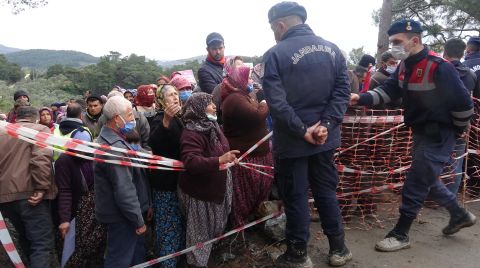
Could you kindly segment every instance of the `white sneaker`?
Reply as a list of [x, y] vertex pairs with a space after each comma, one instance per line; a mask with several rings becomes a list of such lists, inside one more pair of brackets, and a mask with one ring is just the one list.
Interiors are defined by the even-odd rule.
[[408, 237], [405, 239], [401, 239], [394, 237], [388, 237], [376, 243], [375, 249], [382, 252], [392, 252], [407, 248], [410, 248], [410, 243]]

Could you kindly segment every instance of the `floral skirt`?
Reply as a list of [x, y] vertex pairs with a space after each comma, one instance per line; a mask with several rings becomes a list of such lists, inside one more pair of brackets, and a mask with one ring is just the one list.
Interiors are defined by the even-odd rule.
[[[179, 200], [176, 192], [168, 191], [153, 191], [154, 226], [155, 236], [155, 247], [157, 255], [160, 257], [174, 253], [183, 249], [185, 244], [185, 235], [183, 218], [181, 214]], [[178, 258], [174, 258], [164, 261], [159, 264], [160, 267], [171, 267], [173, 268], [177, 267]]]
[[[273, 177], [269, 177], [252, 170], [237, 165], [232, 168], [233, 188], [233, 192], [232, 211], [230, 215], [230, 222], [234, 228], [240, 227], [247, 223], [249, 216], [255, 213], [261, 203], [268, 199], [272, 187]], [[271, 153], [260, 157], [246, 157], [243, 162], [268, 166], [273, 166], [273, 162]], [[258, 169], [260, 170], [265, 172], [265, 169]]]
[[[230, 171], [228, 171], [226, 187], [226, 191], [223, 203], [219, 204], [212, 202], [207, 202], [196, 199], [190, 196], [179, 189], [179, 199], [186, 217], [186, 246], [189, 247], [208, 241], [222, 234], [226, 226], [231, 208], [232, 192], [232, 180]], [[188, 264], [203, 267], [207, 266], [210, 254], [212, 248], [212, 244], [208, 244], [187, 254], [187, 260]]]

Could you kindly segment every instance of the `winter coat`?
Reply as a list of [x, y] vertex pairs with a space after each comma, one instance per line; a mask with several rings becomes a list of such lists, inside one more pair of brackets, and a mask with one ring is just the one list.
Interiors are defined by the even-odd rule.
[[199, 67], [198, 73], [199, 85], [202, 91], [211, 94], [216, 86], [222, 82], [223, 78], [223, 65], [218, 64], [210, 62], [209, 60], [205, 60], [200, 68]]
[[[54, 199], [57, 193], [57, 189], [53, 179], [52, 170], [52, 160], [53, 150], [40, 147], [19, 139], [11, 137], [4, 132], [0, 132], [0, 203], [3, 203], [27, 199], [34, 194], [35, 191], [44, 191], [44, 195], [43, 199]], [[32, 123], [26, 120], [17, 120], [17, 125], [50, 134], [50, 129], [43, 125]]]
[[[112, 223], [126, 221], [130, 222], [134, 227], [138, 228], [144, 225], [144, 223], [139, 195], [137, 192], [137, 188], [134, 182], [134, 171], [132, 167], [99, 162], [95, 162], [94, 167], [95, 179], [94, 183], [95, 191], [95, 212], [97, 220], [103, 223]], [[133, 150], [122, 137], [107, 126], [103, 126], [97, 141], [98, 143], [110, 146], [129, 150]], [[123, 155], [120, 153], [111, 151], [112, 154]], [[96, 157], [102, 158], [102, 155], [96, 155]]]
[[[315, 35], [308, 25], [300, 24], [289, 29], [282, 37], [278, 43], [264, 54], [263, 58], [265, 66], [265, 71], [263, 81], [263, 88], [273, 121], [273, 134], [274, 156], [281, 158], [292, 158], [308, 156], [321, 152], [331, 150], [340, 146], [340, 127], [350, 99], [350, 88], [345, 59], [336, 45]], [[314, 145], [307, 142], [304, 138], [307, 128], [319, 122], [328, 129], [328, 137], [324, 145]]]

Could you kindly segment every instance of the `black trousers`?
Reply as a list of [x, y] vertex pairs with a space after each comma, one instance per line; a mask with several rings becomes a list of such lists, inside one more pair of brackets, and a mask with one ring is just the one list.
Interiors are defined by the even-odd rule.
[[287, 218], [286, 231], [286, 239], [302, 242], [307, 242], [310, 234], [309, 232], [310, 218], [308, 200], [308, 189], [311, 188], [316, 206], [318, 210], [324, 232], [328, 236], [336, 236], [344, 233], [341, 214], [336, 195], [336, 190], [339, 179], [333, 159], [334, 149], [307, 157], [275, 159], [275, 177], [280, 196], [284, 203]]
[[54, 246], [54, 236], [52, 218], [49, 203], [51, 202], [44, 200], [35, 206], [30, 205], [26, 200], [18, 200], [12, 202], [4, 203], [0, 203], [0, 210], [3, 216], [11, 221], [19, 235], [19, 238], [22, 249], [29, 257], [29, 263], [28, 267], [36, 268], [37, 267], [41, 268], [46, 267], [50, 267], [51, 263], [51, 252], [53, 252]]

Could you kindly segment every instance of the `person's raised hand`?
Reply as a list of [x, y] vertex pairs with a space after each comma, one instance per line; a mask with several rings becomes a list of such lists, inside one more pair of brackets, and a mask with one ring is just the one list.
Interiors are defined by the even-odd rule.
[[164, 112], [163, 124], [165, 128], [168, 128], [170, 124], [171, 121], [177, 113], [181, 110], [181, 106], [178, 104], [170, 104], [169, 106], [168, 104], [164, 111], [165, 113]]

